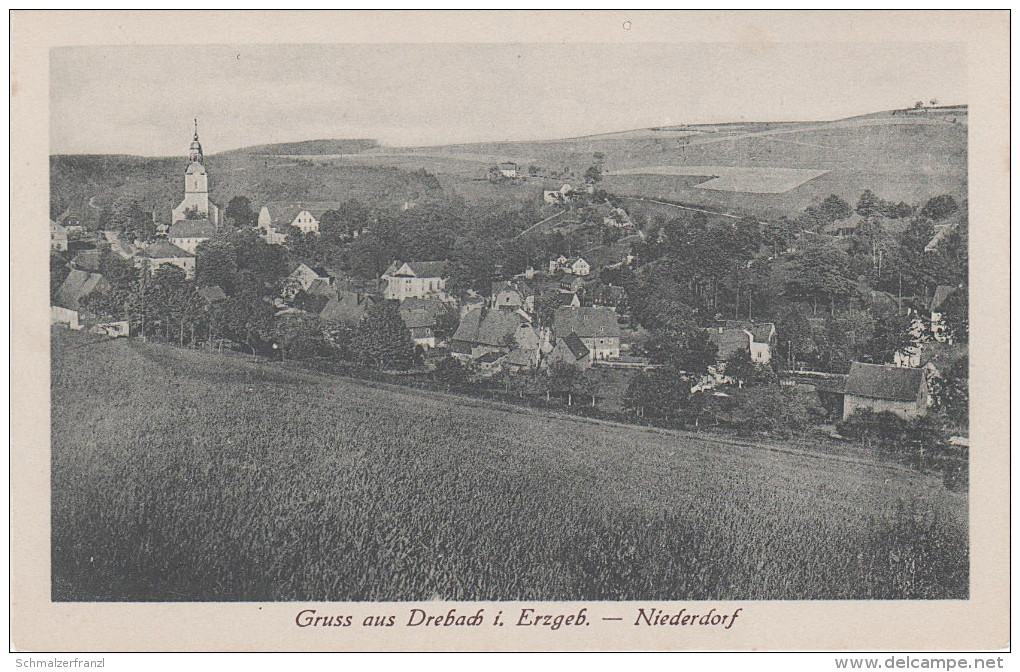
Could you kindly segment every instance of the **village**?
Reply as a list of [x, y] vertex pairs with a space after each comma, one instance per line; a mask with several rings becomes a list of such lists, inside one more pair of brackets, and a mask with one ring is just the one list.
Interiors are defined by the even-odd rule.
[[[930, 275], [904, 292], [901, 270], [897, 294], [863, 286], [846, 267], [846, 278], [832, 277], [849, 254], [881, 279], [891, 235], [880, 222], [891, 222], [903, 238], [929, 227], [917, 258], [945, 256], [939, 246], [959, 253], [962, 225], [948, 216], [958, 205], [935, 197], [926, 205], [889, 204], [867, 191], [853, 210], [834, 195], [796, 221], [715, 223], [702, 213], [652, 229], [635, 222], [624, 203], [601, 188], [601, 157], [596, 157], [582, 184], [543, 185], [534, 195], [544, 217], [509, 240], [529, 251], [515, 261], [407, 256], [392, 259], [377, 276], [324, 262], [324, 245], [355, 250], [378, 234], [376, 221], [350, 215], [351, 203], [270, 200], [256, 210], [241, 196], [224, 209], [210, 200], [210, 181], [196, 125], [184, 170], [184, 197], [164, 225], [136, 205], [114, 228], [89, 229], [68, 211], [50, 220], [52, 323], [113, 338], [142, 338], [286, 361], [340, 359], [410, 380], [424, 376], [452, 390], [501, 389], [507, 397], [528, 398], [641, 423], [728, 426], [741, 432], [787, 435], [816, 427], [824, 436], [867, 435], [856, 419], [880, 434], [878, 418], [890, 417], [915, 424], [930, 416], [950, 419], [944, 438], [961, 447], [966, 440], [966, 286]], [[752, 311], [770, 281], [758, 268], [800, 263], [762, 320]], [[692, 264], [715, 254], [722, 273], [698, 271], [681, 297], [672, 261], [697, 248]], [[524, 167], [506, 161], [489, 170], [490, 182], [526, 180]], [[738, 277], [731, 305], [718, 297], [725, 273]], [[862, 315], [870, 316], [860, 343], [841, 343], [840, 335], [851, 335]], [[729, 237], [730, 249], [701, 250], [707, 237]], [[965, 278], [965, 269], [942, 273], [943, 278]], [[408, 203], [402, 216], [414, 217], [416, 204]]]

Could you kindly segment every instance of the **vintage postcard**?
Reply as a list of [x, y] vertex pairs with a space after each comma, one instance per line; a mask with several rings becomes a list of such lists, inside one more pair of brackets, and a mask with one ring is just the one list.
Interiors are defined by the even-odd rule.
[[19, 651], [728, 650], [996, 650], [1009, 646], [1008, 12], [738, 12], [21, 12], [12, 13], [11, 110], [12, 363], [12, 639]]

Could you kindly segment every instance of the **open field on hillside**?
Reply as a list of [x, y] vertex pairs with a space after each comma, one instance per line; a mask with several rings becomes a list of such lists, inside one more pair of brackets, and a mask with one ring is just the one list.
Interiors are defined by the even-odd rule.
[[55, 328], [52, 334], [52, 587], [54, 600], [765, 599], [967, 598], [968, 592], [967, 500], [948, 493], [938, 480], [900, 469], [730, 445], [659, 431], [604, 425], [441, 395], [384, 388], [219, 355], [132, 341], [105, 341]]
[[754, 193], [785, 193], [829, 171], [823, 170], [765, 167], [690, 166], [649, 166], [644, 168], [624, 169], [610, 173], [610, 175], [627, 175], [706, 176], [711, 179], [696, 185], [697, 188], [724, 191]]

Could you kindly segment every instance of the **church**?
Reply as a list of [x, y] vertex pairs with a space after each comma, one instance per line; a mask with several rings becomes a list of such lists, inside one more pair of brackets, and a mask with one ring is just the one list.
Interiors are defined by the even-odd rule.
[[219, 229], [220, 219], [220, 210], [209, 198], [208, 175], [203, 163], [204, 157], [199, 137], [196, 118], [194, 137], [189, 150], [189, 164], [185, 172], [185, 192], [183, 201], [172, 210], [172, 222], [168, 236], [171, 243], [194, 255], [199, 243], [210, 238]]

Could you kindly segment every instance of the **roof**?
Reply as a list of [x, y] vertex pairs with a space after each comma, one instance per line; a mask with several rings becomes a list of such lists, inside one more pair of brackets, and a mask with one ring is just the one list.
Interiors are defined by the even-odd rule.
[[405, 264], [407, 265], [414, 277], [424, 278], [427, 277], [437, 277], [441, 278], [446, 276], [447, 261], [414, 261], [404, 262], [396, 261], [391, 264], [382, 275], [387, 276], [395, 276], [401, 271]]
[[401, 303], [399, 309], [402, 312], [424, 311], [436, 316], [441, 312], [447, 310], [446, 305], [439, 300], [414, 297], [407, 297]]
[[412, 310], [410, 311], [400, 311], [400, 315], [404, 322], [405, 326], [409, 329], [428, 328], [432, 328], [436, 326], [436, 315], [425, 310]]
[[517, 164], [513, 162], [503, 162], [499, 164], [500, 169], [501, 168], [507, 168], [507, 169], [511, 168], [515, 169], [517, 168]]
[[491, 283], [491, 296], [495, 296], [504, 290], [515, 291], [523, 297], [534, 296], [534, 290], [525, 282], [518, 279], [507, 281], [499, 281]]
[[727, 360], [741, 352], [749, 352], [750, 338], [745, 330], [738, 328], [705, 328], [709, 341], [718, 348], [717, 360]]
[[537, 350], [529, 349], [516, 348], [503, 358], [503, 363], [516, 366], [534, 366], [538, 359], [538, 354]]
[[51, 235], [55, 234], [59, 237], [67, 237], [67, 228], [59, 224], [51, 219], [50, 222], [50, 229]]
[[462, 318], [459, 326], [452, 340], [475, 344], [504, 347], [509, 337], [514, 337], [521, 326], [528, 324], [527, 320], [517, 312], [476, 308], [466, 313]]
[[209, 303], [213, 303], [219, 301], [227, 299], [227, 296], [222, 288], [216, 284], [212, 286], [204, 287], [197, 290], [198, 294]]
[[327, 211], [339, 209], [344, 205], [340, 202], [328, 201], [272, 201], [265, 204], [264, 208], [268, 209], [272, 225], [291, 224], [301, 212], [307, 211], [318, 221], [322, 216]]
[[314, 296], [331, 296], [334, 292], [327, 278], [317, 277], [310, 283], [308, 287], [304, 290], [306, 294]]
[[59, 306], [75, 310], [80, 309], [80, 303], [87, 296], [94, 291], [105, 289], [105, 282], [102, 275], [81, 270], [72, 270], [59, 289], [55, 301]]
[[347, 291], [340, 291], [337, 297], [330, 298], [320, 313], [320, 319], [327, 321], [336, 321], [355, 325], [367, 311], [370, 306], [374, 303], [375, 299], [370, 295]]
[[897, 401], [913, 401], [917, 399], [924, 379], [924, 370], [917, 368], [909, 368], [853, 362], [847, 379], [846, 394], [864, 397]]
[[930, 310], [937, 310], [941, 305], [957, 288], [952, 286], [944, 285], [938, 285], [929, 306]]
[[775, 332], [775, 327], [773, 323], [758, 323], [753, 321], [737, 320], [722, 320], [716, 322], [715, 326], [727, 329], [732, 329], [745, 330], [751, 332], [753, 341], [757, 343], [770, 343], [773, 339]]
[[493, 352], [489, 352], [483, 355], [476, 360], [482, 364], [490, 364], [495, 362], [503, 358], [504, 354], [501, 352], [495, 351]]
[[578, 298], [576, 292], [566, 291], [558, 291], [555, 297], [558, 306], [570, 306], [573, 304], [574, 300]]
[[211, 238], [216, 232], [216, 227], [207, 219], [185, 219], [177, 221], [171, 225], [168, 234], [169, 238]]
[[842, 230], [854, 230], [867, 219], [856, 212], [849, 217], [842, 220], [838, 220], [824, 226], [821, 230], [823, 233], [832, 234]]
[[559, 340], [566, 347], [567, 347], [577, 360], [583, 359], [589, 355], [590, 351], [584, 344], [576, 333], [572, 332], [566, 337]]
[[553, 319], [553, 333], [556, 338], [566, 338], [572, 332], [581, 338], [617, 338], [621, 335], [615, 311], [607, 307], [566, 307], [556, 309]]
[[165, 240], [157, 240], [145, 246], [139, 255], [154, 259], [193, 257], [195, 256], [177, 246]]

